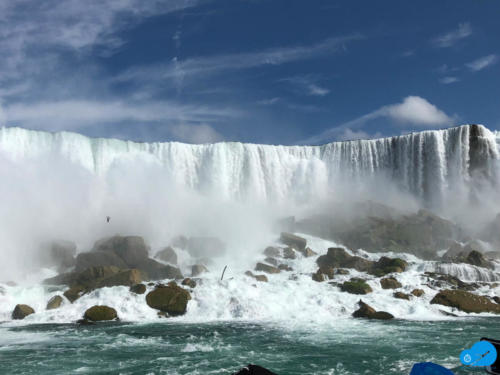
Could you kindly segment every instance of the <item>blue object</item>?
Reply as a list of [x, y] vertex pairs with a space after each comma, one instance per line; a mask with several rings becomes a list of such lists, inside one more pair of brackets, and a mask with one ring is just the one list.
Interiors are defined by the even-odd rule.
[[455, 375], [452, 371], [444, 367], [431, 362], [424, 362], [420, 363], [417, 363], [413, 365], [410, 375]]
[[496, 361], [497, 355], [496, 349], [494, 345], [488, 341], [479, 341], [474, 344], [470, 349], [463, 350], [460, 355], [460, 359], [462, 364], [469, 366], [488, 366], [492, 364]]

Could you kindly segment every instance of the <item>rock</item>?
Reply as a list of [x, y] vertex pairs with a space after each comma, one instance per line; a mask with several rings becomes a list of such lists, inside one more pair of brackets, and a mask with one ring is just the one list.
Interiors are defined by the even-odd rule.
[[191, 274], [194, 278], [195, 277], [203, 273], [206, 273], [210, 271], [204, 266], [202, 265], [194, 265], [190, 268], [192, 269]]
[[316, 256], [317, 254], [317, 253], [308, 247], [302, 251], [301, 252], [304, 257], [309, 257]]
[[320, 269], [319, 269], [314, 273], [312, 275], [312, 280], [316, 281], [317, 282], [323, 282], [327, 280], [327, 279], [326, 275], [322, 273]]
[[146, 291], [146, 285], [145, 285], [141, 283], [137, 283], [139, 284], [132, 285], [129, 290], [130, 290], [130, 292], [137, 294], [144, 294]]
[[226, 245], [219, 239], [215, 237], [192, 237], [188, 239], [187, 250], [194, 258], [205, 257], [212, 258], [219, 257], [224, 255], [226, 250]]
[[183, 276], [179, 268], [169, 265], [165, 265], [156, 261], [152, 259], [148, 259], [143, 265], [140, 270], [147, 274], [149, 280], [177, 279], [182, 279]]
[[116, 267], [120, 269], [126, 269], [129, 267], [127, 265], [120, 257], [113, 253], [109, 252], [85, 252], [77, 255], [76, 259], [76, 263], [75, 272], [81, 272], [88, 268], [93, 267], [108, 266], [112, 266]]
[[491, 299], [494, 299], [492, 300], [498, 304], [500, 304], [500, 297], [496, 296], [495, 296]]
[[500, 314], [500, 305], [493, 302], [488, 298], [483, 296], [479, 296], [469, 292], [461, 290], [442, 290], [431, 300], [430, 304], [438, 304], [446, 306], [453, 307], [468, 313], [478, 313], [487, 312]]
[[291, 233], [283, 232], [282, 232], [280, 236], [280, 240], [285, 244], [290, 247], [292, 247], [300, 251], [304, 251], [307, 245], [307, 240], [301, 237], [295, 235]]
[[396, 272], [399, 273], [404, 272], [408, 266], [407, 262], [399, 258], [390, 258], [383, 256], [374, 264], [372, 268], [369, 272], [370, 273], [377, 276], [383, 276], [387, 274]]
[[285, 264], [279, 264], [278, 268], [280, 271], [284, 271], [291, 272], [293, 271], [293, 268]]
[[107, 252], [113, 253], [123, 260], [127, 267], [123, 268], [134, 268], [141, 269], [143, 265], [148, 259], [148, 251], [149, 249], [142, 237], [136, 236], [113, 236], [115, 237], [105, 238], [100, 240], [95, 243], [92, 252]]
[[334, 268], [330, 267], [320, 267], [317, 271], [327, 276], [329, 280], [334, 278], [335, 271]]
[[173, 265], [177, 265], [177, 261], [178, 261], [177, 255], [175, 251], [172, 247], [169, 246], [160, 251], [156, 254], [156, 258], [157, 258], [162, 261], [169, 263]]
[[194, 288], [197, 286], [196, 281], [190, 278], [185, 278], [182, 282], [181, 284], [189, 287], [193, 289]]
[[377, 311], [373, 308], [361, 300], [358, 302], [359, 308], [359, 309], [354, 312], [353, 312], [352, 316], [356, 318], [365, 318], [372, 319], [387, 320], [392, 319], [395, 317], [393, 315], [387, 312], [381, 311]]
[[140, 271], [136, 269], [131, 269], [129, 270], [124, 270], [113, 275], [99, 280], [96, 282], [92, 289], [100, 288], [104, 287], [123, 286], [133, 286], [142, 283], [142, 276]]
[[115, 309], [107, 306], [98, 306], [96, 305], [86, 310], [84, 314], [84, 319], [95, 322], [100, 321], [108, 321], [117, 319], [117, 313]]
[[389, 278], [384, 278], [380, 280], [381, 287], [384, 289], [395, 289], [403, 287], [401, 286], [403, 285], [399, 282], [393, 277], [387, 277]]
[[270, 264], [276, 267], [278, 266], [278, 260], [274, 258], [270, 257], [266, 257], [264, 260], [265, 262]]
[[86, 289], [84, 287], [78, 286], [74, 286], [65, 291], [63, 294], [68, 300], [72, 303], [86, 293]]
[[490, 269], [495, 269], [494, 265], [490, 261], [486, 260], [484, 256], [479, 252], [475, 250], [473, 250], [469, 252], [465, 258], [465, 263], [467, 263], [475, 266], [482, 267]]
[[12, 313], [12, 319], [17, 320], [21, 320], [30, 315], [35, 313], [35, 310], [31, 307], [27, 305], [23, 304], [19, 304], [15, 306], [15, 308]]
[[413, 289], [411, 292], [411, 294], [417, 297], [420, 297], [425, 294], [424, 290], [420, 289]]
[[172, 239], [171, 244], [174, 247], [180, 248], [180, 249], [184, 250], [187, 248], [188, 244], [188, 238], [184, 236], [180, 235], [181, 236], [177, 236]]
[[297, 256], [295, 250], [292, 248], [290, 247], [288, 247], [283, 250], [283, 258], [288, 259], [296, 259]]
[[423, 274], [429, 278], [429, 285], [435, 287], [439, 288], [450, 287], [454, 289], [458, 289], [470, 291], [477, 289], [481, 285], [473, 283], [466, 283], [462, 281], [456, 277], [446, 274], [442, 274], [430, 272], [426, 272]]
[[444, 310], [441, 310], [440, 308], [439, 312], [444, 315], [446, 316], [457, 317], [458, 317], [458, 315], [448, 312]]
[[50, 310], [59, 308], [63, 302], [63, 298], [61, 296], [57, 295], [56, 295], [49, 300], [46, 307], [46, 310]]
[[393, 295], [394, 298], [401, 299], [410, 300], [410, 295], [402, 292], [395, 292]]
[[280, 257], [281, 255], [281, 251], [279, 248], [270, 246], [266, 248], [263, 253], [267, 256], [270, 257]]
[[80, 319], [75, 322], [79, 325], [87, 326], [88, 325], [95, 325], [95, 323], [86, 319]]
[[269, 265], [258, 262], [255, 268], [255, 271], [266, 272], [264, 273], [273, 274], [280, 273], [280, 269]]
[[347, 292], [353, 294], [357, 294], [359, 295], [371, 293], [372, 291], [371, 287], [367, 284], [365, 280], [357, 278], [351, 278], [350, 281], [347, 281], [340, 285], [340, 289], [345, 292]]
[[348, 275], [350, 274], [349, 270], [340, 268], [335, 271], [335, 274], [342, 275]]
[[158, 288], [150, 292], [146, 296], [146, 302], [151, 308], [156, 309], [169, 314], [171, 316], [183, 315], [186, 311], [188, 302], [191, 298], [190, 293], [186, 290], [178, 286], [173, 283], [171, 283], [164, 287]]
[[263, 282], [268, 282], [268, 280], [267, 276], [263, 275], [256, 275], [254, 274], [250, 271], [246, 271], [245, 274], [246, 275], [255, 279], [258, 281]]
[[260, 366], [250, 364], [238, 371], [233, 373], [232, 375], [278, 375]]

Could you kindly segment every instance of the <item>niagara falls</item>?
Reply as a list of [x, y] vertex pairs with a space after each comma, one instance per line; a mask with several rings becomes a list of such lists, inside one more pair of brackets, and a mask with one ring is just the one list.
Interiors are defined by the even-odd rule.
[[421, 375], [500, 374], [500, 139], [498, 2], [401, 2], [266, 0], [45, 1], [15, 0], [0, 3], [0, 268], [0, 374], [297, 375]]

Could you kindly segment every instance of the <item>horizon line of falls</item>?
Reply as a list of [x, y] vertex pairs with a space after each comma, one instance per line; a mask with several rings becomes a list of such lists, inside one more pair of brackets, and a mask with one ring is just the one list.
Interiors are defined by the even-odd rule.
[[391, 181], [398, 190], [410, 194], [425, 206], [439, 207], [447, 196], [477, 199], [480, 189], [491, 189], [495, 191], [498, 187], [499, 135], [480, 125], [465, 125], [449, 129], [426, 131], [383, 139], [336, 142], [318, 146], [280, 146], [249, 144], [235, 142], [195, 145], [174, 142], [158, 143], [141, 143], [111, 139], [96, 139], [69, 132], [52, 133], [14, 128], [0, 128], [0, 162], [36, 161], [42, 159], [63, 161], [78, 165], [98, 176], [104, 176], [116, 167], [124, 173], [133, 168], [150, 168], [163, 174], [175, 186], [194, 190], [206, 194], [214, 194], [219, 198], [233, 200], [257, 199], [261, 201], [306, 203], [319, 198], [333, 198], [341, 190], [356, 194], [358, 189], [383, 190], [384, 182]]

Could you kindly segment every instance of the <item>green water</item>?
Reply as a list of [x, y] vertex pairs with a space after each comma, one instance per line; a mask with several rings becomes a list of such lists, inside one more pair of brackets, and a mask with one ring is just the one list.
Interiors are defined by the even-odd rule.
[[[282, 374], [408, 374], [413, 363], [421, 361], [431, 361], [451, 367], [459, 365], [458, 357], [461, 350], [470, 346], [482, 336], [500, 338], [500, 319], [483, 318], [438, 322], [414, 322], [404, 321], [382, 322], [344, 320], [335, 326], [321, 327], [297, 327], [274, 324], [228, 323], [190, 324], [171, 323], [141, 324], [100, 324], [95, 326], [81, 327], [73, 325], [36, 325], [16, 327], [0, 326], [0, 374], [178, 374], [229, 374], [248, 363], [256, 363]], [[482, 373], [482, 371], [462, 370], [456, 373]]]

